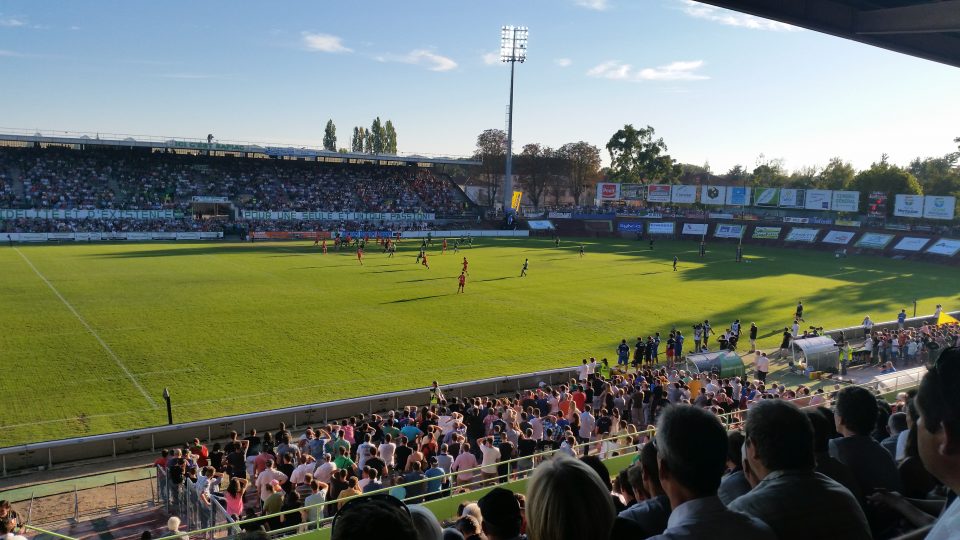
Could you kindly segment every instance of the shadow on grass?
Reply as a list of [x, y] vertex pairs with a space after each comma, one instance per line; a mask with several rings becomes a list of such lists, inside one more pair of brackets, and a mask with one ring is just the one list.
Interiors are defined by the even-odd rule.
[[381, 303], [383, 305], [391, 304], [406, 303], [436, 298], [447, 296], [451, 296], [453, 294], [439, 294], [437, 295], [432, 295], [417, 297], [402, 299], [395, 300]]

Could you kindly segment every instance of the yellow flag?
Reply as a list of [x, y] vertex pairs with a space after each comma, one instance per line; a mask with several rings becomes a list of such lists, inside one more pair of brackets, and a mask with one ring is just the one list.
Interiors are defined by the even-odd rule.
[[512, 197], [512, 201], [511, 206], [515, 211], [519, 211], [521, 203], [523, 192], [521, 191], [514, 191]]
[[937, 325], [950, 324], [960, 324], [960, 321], [953, 317], [945, 313], [941, 313], [938, 318]]

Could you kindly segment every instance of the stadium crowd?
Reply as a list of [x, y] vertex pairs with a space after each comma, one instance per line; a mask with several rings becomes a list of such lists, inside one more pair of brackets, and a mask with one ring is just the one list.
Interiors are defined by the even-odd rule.
[[0, 148], [0, 202], [6, 208], [43, 209], [188, 209], [193, 196], [226, 197], [242, 209], [277, 211], [397, 212], [456, 214], [468, 209], [466, 197], [448, 178], [418, 167], [328, 164], [287, 160], [229, 158], [118, 150], [73, 150], [58, 148]]
[[[922, 527], [935, 527], [927, 539], [960, 538], [960, 511], [952, 493], [960, 487], [960, 401], [960, 348], [946, 348], [926, 374], [918, 391], [899, 394], [891, 404], [861, 386], [790, 389], [754, 378], [693, 374], [660, 366], [617, 369], [594, 359], [578, 367], [578, 376], [566, 383], [521, 392], [510, 398], [447, 398], [436, 382], [431, 388], [429, 406], [404, 408], [309, 428], [297, 436], [281, 424], [276, 433], [233, 434], [227, 442], [208, 448], [197, 440], [156, 459], [172, 498], [181, 497], [188, 477], [203, 505], [216, 499], [249, 530], [303, 530], [324, 517], [334, 517], [332, 538], [523, 538], [534, 540], [598, 538], [887, 538]], [[442, 525], [420, 502], [529, 477], [526, 497], [498, 486]], [[633, 463], [621, 471], [607, 471], [602, 459], [634, 453]], [[929, 331], [957, 332], [956, 325]], [[382, 496], [356, 497], [374, 491]], [[329, 501], [322, 510], [312, 506]]]

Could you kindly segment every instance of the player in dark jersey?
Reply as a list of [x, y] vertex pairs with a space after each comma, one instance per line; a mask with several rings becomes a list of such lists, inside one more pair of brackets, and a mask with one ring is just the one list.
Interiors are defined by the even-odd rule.
[[525, 258], [520, 275], [520, 277], [525, 277], [528, 269], [529, 260]]
[[582, 243], [579, 246], [579, 257], [583, 258], [582, 257], [584, 256], [584, 247]]
[[678, 257], [676, 256], [674, 256], [673, 261], [673, 271], [675, 272], [677, 271]]

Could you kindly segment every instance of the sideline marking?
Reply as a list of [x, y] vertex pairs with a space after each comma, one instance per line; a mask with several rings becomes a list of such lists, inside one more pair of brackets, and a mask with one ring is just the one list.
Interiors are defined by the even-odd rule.
[[87, 330], [99, 343], [109, 356], [124, 373], [130, 381], [141, 393], [151, 406], [154, 409], [158, 408], [157, 404], [129, 370], [107, 344], [87, 322], [63, 296], [45, 276], [43, 276], [33, 264], [17, 247], [12, 248], [20, 255], [27, 264], [35, 273], [54, 293]]

